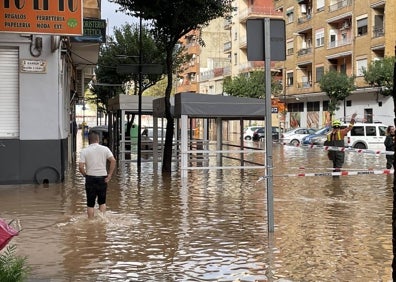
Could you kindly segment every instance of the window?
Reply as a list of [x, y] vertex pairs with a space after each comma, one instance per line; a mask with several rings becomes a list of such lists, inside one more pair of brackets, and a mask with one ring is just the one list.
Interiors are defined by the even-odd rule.
[[340, 67], [340, 72], [344, 74], [346, 74], [347, 67], [346, 64], [341, 64]]
[[[19, 136], [19, 90], [19, 71], [18, 67], [19, 61], [19, 53], [17, 49], [0, 48], [0, 80], [2, 87], [0, 98], [0, 138], [18, 138]], [[1, 148], [1, 141], [0, 146]]]
[[292, 23], [294, 20], [294, 10], [292, 9], [290, 9], [286, 11], [287, 24], [288, 23]]
[[357, 60], [356, 63], [356, 75], [359, 76], [363, 76], [364, 74], [364, 70], [368, 69], [367, 68], [367, 59], [360, 59], [362, 60]]
[[319, 66], [321, 67], [316, 67], [316, 82], [319, 82], [324, 74], [324, 66]]
[[319, 11], [323, 11], [324, 9], [325, 4], [325, 0], [316, 0], [316, 10]]
[[347, 100], [346, 102], [346, 106], [349, 107], [353, 106], [352, 105], [352, 101], [351, 100]]
[[364, 126], [354, 126], [351, 130], [351, 136], [364, 136]]
[[319, 29], [321, 30], [316, 31], [315, 38], [316, 43], [316, 47], [319, 47], [324, 46], [324, 29]]
[[237, 63], [237, 57], [238, 59], [237, 54], [238, 53], [234, 53], [234, 65], [237, 65], [238, 61]]
[[358, 36], [361, 36], [367, 34], [368, 30], [368, 19], [366, 18], [361, 19], [357, 20], [357, 32]]
[[386, 136], [386, 131], [387, 127], [385, 126], [380, 126], [378, 127], [380, 135], [381, 136]]
[[323, 111], [328, 111], [329, 107], [329, 101], [323, 101]]
[[291, 112], [304, 112], [304, 103], [292, 103], [288, 104], [288, 111]]
[[320, 109], [320, 102], [318, 101], [314, 102], [307, 102], [307, 111], [319, 111]]
[[291, 41], [287, 42], [286, 46], [287, 48], [287, 55], [292, 55], [294, 52], [294, 41]]
[[288, 74], [287, 72], [287, 86], [293, 86], [294, 81], [293, 76], [293, 72], [289, 72]]
[[366, 126], [366, 136], [376, 136], [376, 127], [374, 126]]

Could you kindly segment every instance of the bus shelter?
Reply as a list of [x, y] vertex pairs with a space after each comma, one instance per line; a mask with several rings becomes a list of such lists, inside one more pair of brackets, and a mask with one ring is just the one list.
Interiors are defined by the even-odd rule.
[[[264, 120], [265, 116], [265, 99], [259, 99], [218, 95], [211, 95], [188, 92], [176, 94], [174, 98], [174, 116], [177, 120], [177, 139], [180, 140], [180, 148], [179, 152], [180, 156], [181, 172], [182, 177], [187, 177], [188, 170], [195, 169], [215, 169], [238, 168], [264, 168], [263, 164], [257, 164], [248, 166], [244, 160], [244, 154], [256, 152], [262, 153], [263, 150], [255, 148], [248, 148], [244, 146], [243, 134], [244, 120]], [[223, 149], [223, 134], [222, 125], [224, 120], [239, 120], [240, 124], [240, 143], [238, 149], [226, 150]], [[191, 119], [198, 118], [204, 120], [203, 139], [197, 141], [203, 146], [195, 146], [196, 150], [192, 150], [191, 142], [193, 141], [192, 134]], [[222, 165], [222, 161], [223, 155], [228, 153], [239, 154], [241, 163], [241, 167], [226, 167]], [[210, 166], [202, 164], [198, 166], [192, 166], [193, 160], [192, 155], [197, 156], [197, 152], [204, 161], [208, 155], [216, 154], [216, 166]], [[208, 120], [215, 120], [216, 140], [215, 139], [216, 150], [209, 150], [208, 125]], [[154, 119], [164, 116], [164, 97], [154, 101], [154, 109], [153, 113]]]
[[[137, 142], [137, 136], [142, 133], [138, 131], [138, 125], [134, 122], [128, 127], [128, 122], [136, 120], [139, 113], [139, 97], [136, 95], [125, 95], [121, 94], [108, 100], [109, 122], [108, 124], [109, 132], [109, 148], [118, 156], [118, 160], [132, 162], [137, 160], [132, 156], [136, 155], [133, 149], [136, 148]], [[153, 112], [153, 101], [156, 97], [146, 96], [142, 96], [141, 114], [152, 116]]]

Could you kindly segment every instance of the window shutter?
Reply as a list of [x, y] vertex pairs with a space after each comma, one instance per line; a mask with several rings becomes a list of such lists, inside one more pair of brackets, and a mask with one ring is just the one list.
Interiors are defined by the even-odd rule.
[[18, 62], [19, 54], [17, 49], [5, 48], [0, 48], [0, 124], [0, 138], [19, 138], [19, 73]]

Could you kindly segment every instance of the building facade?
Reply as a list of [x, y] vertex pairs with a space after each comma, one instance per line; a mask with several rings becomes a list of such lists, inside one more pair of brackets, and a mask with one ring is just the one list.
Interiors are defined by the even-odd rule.
[[329, 122], [327, 110], [328, 104], [328, 98], [320, 89], [318, 82], [324, 73], [331, 70], [335, 70], [355, 77], [356, 90], [340, 105], [340, 109], [336, 113], [336, 118], [347, 119], [356, 111], [359, 120], [367, 122], [382, 122], [388, 124], [393, 123], [393, 101], [391, 97], [382, 96], [380, 89], [373, 88], [365, 83], [362, 71], [373, 61], [389, 56], [394, 56], [394, 52], [396, 36], [394, 24], [395, 2], [372, 0], [368, 1], [348, 0], [278, 0], [274, 2], [275, 8], [283, 14], [286, 24], [286, 62], [277, 62], [277, 68], [283, 72], [285, 86], [283, 95], [288, 105], [289, 123], [312, 127], [320, 127]]
[[[372, 0], [365, 1], [353, 0], [281, 0], [259, 1], [237, 0], [234, 4], [236, 8], [230, 19], [224, 21], [224, 29], [229, 31], [229, 41], [224, 42], [224, 52], [230, 59], [231, 65], [223, 70], [207, 69], [200, 74], [199, 86], [206, 85], [211, 79], [220, 81], [225, 78], [221, 74], [233, 76], [258, 69], [263, 69], [264, 62], [247, 61], [246, 20], [256, 18], [284, 18], [286, 26], [286, 60], [281, 62], [271, 62], [271, 69], [283, 83], [283, 92], [277, 98], [287, 104], [287, 113], [283, 116], [280, 112], [277, 117], [283, 128], [289, 128], [297, 126], [319, 128], [329, 123], [328, 103], [329, 99], [326, 94], [321, 91], [318, 82], [324, 73], [331, 70], [336, 70], [355, 77], [356, 90], [341, 104], [334, 117], [348, 120], [355, 111], [360, 121], [372, 122], [393, 123], [393, 102], [392, 97], [381, 95], [381, 90], [366, 84], [363, 77], [362, 69], [367, 67], [371, 62], [389, 56], [394, 56], [396, 37], [396, 28], [394, 21], [396, 10], [396, 1]], [[213, 73], [211, 77], [204, 74]], [[206, 51], [202, 48], [201, 54]]]
[[[103, 40], [102, 34], [96, 34], [98, 25], [104, 25], [100, 30], [105, 30], [105, 22], [101, 21], [100, 1], [92, 0], [84, 0], [82, 10], [83, 18], [80, 23], [84, 28], [84, 36], [75, 36], [59, 34], [41, 33], [34, 29], [50, 27], [60, 28], [62, 17], [44, 16], [36, 16], [42, 22], [35, 24], [26, 20], [27, 14], [25, 8], [35, 9], [39, 12], [51, 11], [51, 13], [61, 12], [69, 9], [74, 11], [79, 6], [77, 2], [65, 4], [61, 1], [37, 1], [34, 6], [23, 5], [17, 1], [7, 1], [1, 4], [5, 19], [1, 28], [0, 37], [0, 81], [2, 86], [0, 90], [0, 184], [14, 184], [47, 183], [63, 181], [68, 164], [72, 160], [75, 149], [73, 145], [74, 136], [72, 123], [75, 109], [74, 105], [82, 98], [88, 81], [92, 78], [93, 70], [97, 62], [99, 47]], [[74, 28], [79, 21], [70, 20], [67, 25]], [[7, 27], [16, 27], [15, 32], [6, 31]], [[21, 32], [20, 28], [28, 28]]]

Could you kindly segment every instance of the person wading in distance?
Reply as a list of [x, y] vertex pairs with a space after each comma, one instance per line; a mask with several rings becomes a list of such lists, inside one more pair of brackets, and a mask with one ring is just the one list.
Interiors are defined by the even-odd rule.
[[[328, 133], [326, 143], [323, 145], [328, 146], [341, 147], [345, 147], [344, 138], [347, 134], [353, 127], [355, 123], [355, 118], [357, 114], [355, 112], [352, 117], [348, 127], [341, 129], [341, 120], [334, 120], [332, 123], [332, 130]], [[344, 163], [345, 157], [345, 151], [329, 151], [328, 154], [329, 159], [333, 162], [334, 171], [340, 171]]]
[[[99, 144], [99, 134], [93, 131], [88, 134], [89, 146], [81, 150], [79, 164], [79, 171], [85, 178], [85, 185], [87, 201], [87, 212], [88, 218], [94, 218], [94, 208], [96, 199], [99, 206], [99, 209], [103, 214], [106, 210], [106, 204], [107, 184], [110, 180], [114, 171], [116, 164], [116, 160], [108, 147]], [[107, 162], [111, 163], [107, 172]]]

